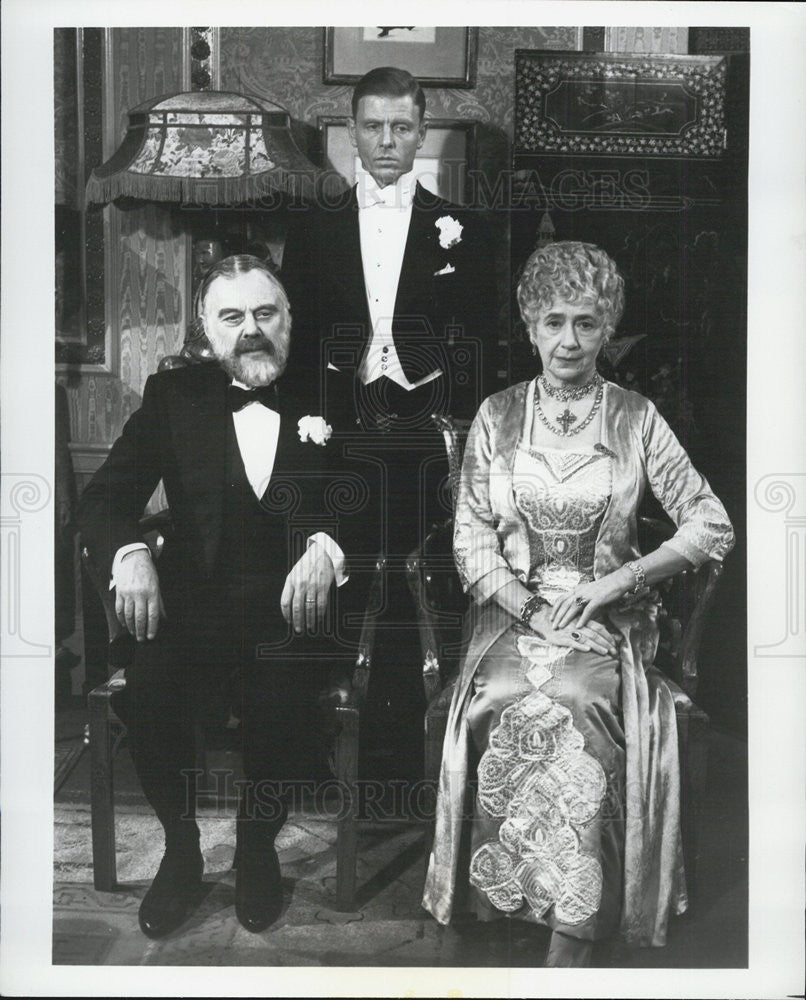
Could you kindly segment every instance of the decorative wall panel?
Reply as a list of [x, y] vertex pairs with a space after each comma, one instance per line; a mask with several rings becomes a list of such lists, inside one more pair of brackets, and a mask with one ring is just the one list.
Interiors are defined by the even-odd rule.
[[516, 56], [516, 105], [518, 117], [515, 147], [533, 152], [667, 156], [720, 156], [725, 146], [725, 101], [726, 61], [719, 57], [693, 56], [635, 56], [572, 54], [562, 55], [521, 49]]

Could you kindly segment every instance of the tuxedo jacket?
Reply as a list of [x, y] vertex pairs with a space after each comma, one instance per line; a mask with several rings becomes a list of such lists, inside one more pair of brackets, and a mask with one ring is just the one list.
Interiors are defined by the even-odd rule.
[[[497, 340], [494, 263], [488, 230], [478, 212], [452, 204], [430, 193], [417, 183], [394, 309], [393, 340], [405, 374], [413, 382], [440, 368], [446, 383], [444, 412], [470, 419], [493, 383]], [[325, 385], [324, 373], [329, 367], [354, 375], [372, 333], [361, 252], [356, 188], [336, 206], [313, 205], [293, 214], [283, 258], [282, 279], [290, 299], [293, 320], [292, 367], [298, 378], [305, 372], [316, 373], [320, 386]], [[447, 215], [462, 226], [460, 238], [453, 246], [443, 246], [437, 221]]]
[[[138, 521], [159, 480], [163, 480], [173, 526], [158, 564], [162, 594], [213, 584], [220, 564], [223, 514], [233, 451], [234, 425], [225, 392], [230, 379], [216, 363], [205, 363], [150, 375], [145, 387], [141, 407], [128, 421], [102, 467], [96, 473], [80, 498], [77, 519], [86, 553], [100, 579], [109, 579], [114, 555], [121, 546], [143, 540]], [[305, 539], [318, 530], [338, 536], [338, 517], [327, 505], [333, 482], [328, 476], [328, 449], [298, 438], [298, 418], [312, 413], [279, 386], [280, 431], [273, 471], [261, 504], [285, 516], [282, 522], [293, 530], [277, 530], [276, 544], [265, 555], [266, 572], [281, 581], [305, 548]], [[236, 462], [241, 459], [235, 444]]]

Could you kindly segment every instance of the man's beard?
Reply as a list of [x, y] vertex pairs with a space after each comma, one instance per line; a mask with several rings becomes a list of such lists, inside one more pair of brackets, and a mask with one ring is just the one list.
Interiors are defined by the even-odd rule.
[[274, 341], [268, 339], [264, 342], [266, 351], [248, 351], [239, 352], [237, 346], [234, 350], [230, 350], [214, 336], [208, 338], [219, 362], [226, 372], [234, 379], [250, 387], [257, 387], [267, 385], [279, 378], [285, 370], [288, 359], [288, 336], [283, 335]]

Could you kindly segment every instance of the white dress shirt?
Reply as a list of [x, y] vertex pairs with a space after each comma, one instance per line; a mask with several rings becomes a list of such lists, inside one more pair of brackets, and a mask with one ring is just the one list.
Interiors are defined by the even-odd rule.
[[[232, 413], [237, 442], [248, 480], [258, 500], [262, 498], [273, 471], [279, 437], [280, 423], [280, 414], [258, 402], [253, 402]], [[324, 532], [317, 532], [308, 537], [308, 548], [313, 544], [321, 545], [329, 556], [334, 566], [337, 586], [341, 586], [348, 578], [344, 572], [344, 554], [336, 542]], [[139, 542], [126, 545], [117, 550], [113, 560], [110, 589], [115, 586], [116, 572], [122, 559], [132, 551], [149, 548], [144, 543]], [[245, 389], [251, 388], [234, 379], [232, 385]]]
[[370, 174], [363, 172], [358, 175], [357, 193], [361, 252], [367, 299], [372, 329], [369, 345], [360, 363], [358, 376], [365, 385], [385, 375], [408, 391], [439, 377], [442, 371], [436, 370], [415, 382], [410, 382], [404, 373], [395, 348], [392, 331], [395, 304], [411, 216], [416, 179], [413, 172], [402, 175], [395, 184], [380, 188]]

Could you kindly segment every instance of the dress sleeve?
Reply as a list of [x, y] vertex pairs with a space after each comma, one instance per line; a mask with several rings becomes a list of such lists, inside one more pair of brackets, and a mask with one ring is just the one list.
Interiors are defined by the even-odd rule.
[[492, 431], [488, 403], [484, 401], [470, 428], [466, 445], [461, 473], [454, 528], [454, 553], [458, 572], [464, 588], [479, 604], [485, 603], [507, 583], [516, 578], [503, 556], [497, 529], [497, 520], [491, 508], [490, 497], [490, 476], [492, 445]]
[[664, 543], [688, 559], [697, 568], [708, 559], [722, 561], [735, 544], [735, 535], [724, 506], [711, 489], [707, 481], [693, 466], [687, 454], [669, 426], [651, 402], [643, 426], [643, 437], [649, 483], [653, 493], [677, 527], [675, 535]]

